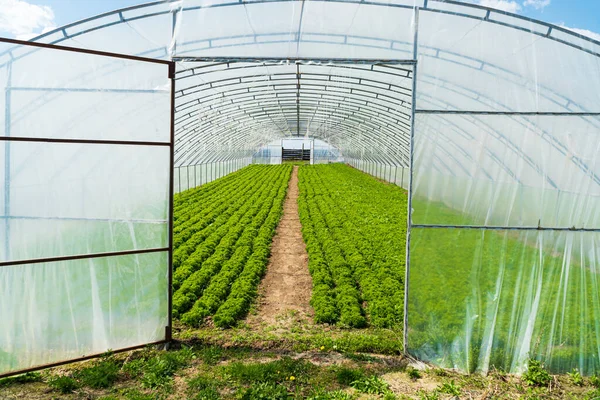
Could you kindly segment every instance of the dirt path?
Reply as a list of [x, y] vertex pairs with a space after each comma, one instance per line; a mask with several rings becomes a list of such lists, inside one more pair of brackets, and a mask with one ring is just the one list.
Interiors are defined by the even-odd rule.
[[249, 316], [249, 322], [272, 324], [283, 318], [292, 317], [296, 320], [308, 318], [312, 319], [312, 309], [309, 303], [312, 291], [312, 279], [308, 270], [308, 256], [302, 236], [297, 203], [299, 191], [298, 186], [298, 166], [294, 166], [285, 201], [283, 215], [274, 237], [269, 261], [266, 274], [259, 288], [259, 305], [257, 314]]

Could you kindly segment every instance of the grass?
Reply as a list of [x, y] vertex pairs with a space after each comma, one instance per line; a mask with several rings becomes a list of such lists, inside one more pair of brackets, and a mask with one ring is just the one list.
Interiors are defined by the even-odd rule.
[[[414, 379], [414, 368], [407, 366], [407, 360], [400, 356], [362, 353], [362, 357], [348, 357], [349, 353], [317, 348], [299, 353], [290, 350], [208, 345], [200, 342], [189, 341], [175, 346], [170, 352], [151, 348], [122, 354], [108, 355], [103, 358], [0, 381], [0, 398], [70, 399], [83, 398], [111, 400], [123, 399], [134, 400], [189, 399], [195, 400], [232, 399], [310, 399], [314, 400], [337, 399], [446, 399], [454, 397], [467, 398], [492, 398], [515, 399], [592, 399], [600, 393], [593, 379], [583, 379], [583, 383], [575, 382], [572, 375], [548, 375], [552, 381], [551, 385], [532, 386], [527, 379], [498, 372], [485, 376], [460, 374], [454, 371], [435, 368], [419, 371], [419, 378]], [[542, 377], [543, 366], [530, 363], [535, 382], [548, 382]]]

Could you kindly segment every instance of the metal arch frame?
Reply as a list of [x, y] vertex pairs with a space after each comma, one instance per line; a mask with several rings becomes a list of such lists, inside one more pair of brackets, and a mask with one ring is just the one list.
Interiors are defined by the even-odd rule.
[[[124, 8], [105, 13], [70, 24], [38, 36], [31, 40], [37, 41], [58, 33], [62, 35], [52, 43], [57, 43], [87, 33], [100, 29], [145, 18], [169, 14], [173, 14], [174, 19], [180, 12], [208, 8], [252, 4], [259, 4], [267, 2], [285, 2], [294, 0], [265, 0], [248, 2], [244, 1], [214, 5], [177, 8], [167, 11], [151, 12], [130, 18], [125, 18], [123, 13], [140, 9], [169, 4], [176, 4], [177, 0], [163, 0]], [[495, 21], [489, 17], [494, 14], [509, 16], [514, 19], [524, 21], [548, 28], [548, 32], [542, 37], [586, 51], [578, 46], [547, 34], [556, 31], [599, 46], [600, 42], [590, 38], [556, 25], [487, 7], [447, 0], [429, 0], [433, 3], [447, 3], [464, 9], [465, 13], [452, 12], [428, 7], [428, 1], [424, 0], [423, 6], [417, 6], [372, 2], [363, 2], [359, 0], [320, 0], [324, 2], [333, 2], [354, 3], [396, 8], [419, 9], [469, 18], [491, 23], [495, 23], [522, 31], [534, 34], [539, 34], [539, 32], [504, 22]], [[118, 20], [107, 24], [101, 24], [90, 29], [84, 30], [71, 35], [67, 34], [66, 29], [110, 16], [119, 16]], [[370, 46], [358, 43], [352, 43], [353, 46], [362, 47], [379, 47], [395, 49], [394, 43], [401, 43], [394, 41], [367, 37], [363, 39], [385, 41], [392, 44], [385, 46]], [[486, 17], [477, 17], [466, 12], [470, 9], [487, 12]], [[167, 48], [158, 48], [142, 54], [147, 54], [161, 50], [166, 57], [169, 53]], [[321, 36], [340, 37], [345, 37], [350, 35], [335, 35], [321, 34]], [[289, 34], [289, 32], [271, 33], [267, 35], [276, 35]], [[332, 41], [333, 44], [339, 44], [339, 41]], [[453, 56], [464, 57], [458, 53]], [[486, 64], [478, 59], [474, 61]], [[302, 41], [300, 37], [296, 41]], [[349, 43], [345, 39], [343, 43]], [[451, 53], [444, 50], [444, 53]], [[4, 54], [11, 51], [7, 50]], [[409, 42], [404, 44], [408, 46]]]
[[[237, 121], [237, 117], [244, 116], [256, 120], [265, 115], [281, 130], [291, 134], [300, 127], [287, 124], [295, 113], [298, 122], [300, 113], [312, 115], [304, 125], [321, 121], [320, 125], [312, 131], [315, 138], [326, 137], [313, 132], [320, 132], [324, 122], [330, 120], [341, 119], [336, 125], [343, 125], [345, 119], [358, 118], [359, 125], [372, 123], [373, 120], [382, 121], [386, 124], [376, 124], [370, 129], [390, 130], [383, 142], [390, 140], [383, 148], [399, 147], [392, 140], [396, 136], [393, 127], [405, 125], [407, 130], [402, 130], [407, 136], [410, 117], [401, 108], [411, 109], [408, 100], [395, 97], [410, 96], [410, 89], [392, 82], [373, 79], [371, 75], [359, 76], [366, 73], [401, 79], [412, 79], [412, 62], [403, 60], [385, 60], [388, 65], [371, 64], [366, 68], [354, 68], [353, 61], [345, 60], [341, 67], [348, 71], [348, 75], [333, 73], [332, 69], [340, 67], [329, 60], [295, 59], [294, 63], [313, 67], [323, 66], [330, 69], [329, 74], [316, 71], [298, 71], [272, 72], [264, 79], [266, 73], [242, 75], [228, 75], [214, 80], [200, 78], [201, 83], [182, 88], [177, 91], [179, 102], [176, 131], [181, 145], [175, 153], [194, 153], [196, 149], [189, 143], [196, 140], [196, 147], [206, 142], [206, 137], [219, 137], [219, 141], [239, 135], [239, 131], [230, 132], [231, 125], [218, 131], [224, 121]], [[214, 62], [208, 58], [201, 58], [204, 64], [179, 71], [180, 79], [184, 79], [216, 73], [267, 67], [267, 63], [276, 63], [272, 67], [294, 65], [285, 60], [268, 58], [263, 60], [250, 59], [253, 63], [240, 65], [239, 59], [232, 60], [220, 58]], [[206, 123], [217, 126], [217, 131], [210, 129], [202, 135], [196, 135], [199, 126]], [[216, 114], [200, 122], [196, 117], [214, 109]], [[197, 162], [192, 157], [184, 161], [181, 156], [176, 161], [177, 165]], [[346, 107], [340, 110], [340, 106], [352, 101], [354, 108]], [[394, 67], [396, 63], [400, 65], [410, 65], [411, 69]], [[357, 125], [346, 125], [346, 129], [353, 130]], [[363, 81], [374, 90], [365, 90]], [[254, 129], [255, 125], [246, 125], [246, 130]], [[299, 93], [303, 100], [310, 100], [297, 103]], [[230, 133], [225, 137], [220, 137], [219, 132]], [[368, 60], [358, 60], [358, 64], [366, 64]], [[288, 127], [282, 129], [276, 119]], [[393, 92], [395, 96], [386, 96], [387, 91]], [[406, 138], [400, 148], [409, 144]], [[408, 159], [407, 154], [399, 155], [402, 159]], [[354, 70], [358, 75], [351, 75], [349, 70]], [[317, 107], [305, 107], [316, 103]], [[246, 107], [247, 103], [258, 107]], [[299, 79], [301, 89], [296, 86]], [[393, 118], [397, 111], [399, 116]]]
[[[559, 26], [516, 14], [484, 6], [450, 0], [421, 0], [423, 5], [413, 5], [393, 4], [375, 1], [347, 0], [318, 0], [322, 2], [332, 2], [369, 5], [393, 8], [419, 9], [484, 21], [515, 29], [546, 38], [589, 53], [599, 57], [599, 54], [576, 44], [554, 36], [554, 31], [594, 45], [600, 46], [600, 41], [596, 40]], [[174, 19], [182, 12], [202, 9], [233, 6], [295, 1], [293, 0], [262, 0], [250, 1], [242, 0], [235, 2], [202, 6], [180, 7], [169, 10], [153, 11], [153, 7], [180, 3], [178, 0], [163, 0], [127, 7], [104, 13], [69, 24], [65, 25], [33, 38], [32, 41], [38, 41], [56, 34], [62, 35], [52, 43], [57, 43], [100, 29], [115, 25], [131, 22], [139, 19], [168, 14], [173, 14]], [[519, 21], [524, 21], [545, 28], [545, 32], [528, 29], [518, 25], [492, 19], [495, 14], [513, 18]], [[90, 22], [112, 16], [118, 17], [118, 19], [109, 23], [102, 24], [68, 35], [67, 30]], [[431, 8], [430, 5], [435, 3], [450, 4], [466, 12], [460, 12]], [[149, 8], [148, 13], [126, 18], [123, 13], [144, 9]], [[478, 17], [468, 13], [468, 10], [476, 10], [486, 12], [485, 17]]]
[[[385, 3], [369, 2], [362, 2], [365, 4], [386, 7], [397, 7], [409, 9], [415, 8], [421, 10], [460, 16], [498, 24], [534, 34], [540, 33], [532, 29], [526, 29], [521, 26], [511, 24], [501, 21], [496, 21], [489, 17], [496, 14], [508, 16], [549, 28], [544, 37], [586, 51], [581, 47], [552, 36], [552, 32], [557, 31], [594, 44], [600, 44], [594, 40], [554, 25], [494, 9], [451, 1], [441, 0], [431, 0], [431, 3], [447, 3], [464, 9], [465, 13], [436, 9], [428, 6], [427, 1], [421, 6], [390, 5]], [[173, 20], [175, 24], [178, 13], [185, 11], [207, 8], [230, 6], [238, 5], [240, 3], [230, 3], [215, 5], [177, 8], [167, 11], [163, 11], [139, 15], [127, 19], [122, 13], [147, 7], [174, 3], [170, 1], [161, 1], [144, 5], [140, 5], [117, 10], [86, 19], [77, 23], [70, 24], [33, 39], [38, 40], [58, 32], [62, 32], [62, 37], [56, 42], [75, 37], [99, 29], [120, 23], [124, 23], [144, 18], [173, 13]], [[111, 15], [118, 15], [120, 20], [108, 24], [100, 25], [90, 29], [81, 31], [71, 35], [67, 34], [66, 29], [101, 18]], [[478, 17], [468, 13], [469, 8], [486, 11], [485, 17]], [[389, 48], [395, 49], [394, 41], [376, 38], [365, 38], [390, 43]], [[347, 39], [348, 35], [334, 35], [320, 34], [326, 36], [344, 37], [344, 43], [350, 43]], [[247, 2], [242, 4], [259, 4], [267, 1], [259, 1], [257, 2]], [[359, 43], [353, 43], [351, 45], [369, 47], [368, 45]], [[297, 41], [304, 41], [298, 35]], [[486, 63], [478, 60], [476, 62], [481, 62], [483, 67]], [[277, 2], [290, 0], [273, 0]], [[163, 54], [169, 55], [166, 49]], [[438, 49], [436, 54], [438, 57], [440, 52]], [[337, 0], [323, 0], [336, 2]], [[339, 43], [339, 41], [332, 41], [332, 43]], [[270, 35], [277, 35], [277, 33], [271, 33]], [[373, 47], [386, 47], [382, 45]], [[349, 1], [353, 3], [358, 1]]]
[[[494, 114], [494, 112], [483, 112], [471, 111], [467, 112], [450, 110], [445, 109], [438, 112], [443, 113], [445, 112], [457, 114]], [[553, 112], [551, 113], [532, 113], [530, 114], [543, 115], [588, 115], [593, 116], [597, 113], [579, 113], [579, 114], [571, 112], [565, 113]], [[580, 160], [576, 163], [584, 173], [589, 173], [589, 168]], [[531, 159], [525, 155], [526, 160], [538, 173], [542, 173], [539, 167], [535, 165]], [[505, 112], [496, 112], [497, 114], [510, 115], [529, 114], [527, 113], [518, 113], [520, 112], [512, 113], [509, 111]], [[556, 148], [562, 152], [557, 146], [561, 147], [562, 145], [560, 142], [554, 139], [554, 143], [550, 142]], [[435, 113], [439, 110], [419, 110], [418, 113]], [[543, 138], [547, 139], [553, 137], [547, 133], [549, 132], [544, 132]], [[556, 186], [547, 175], [546, 178], [552, 186]], [[460, 95], [464, 95], [464, 94], [446, 87], [446, 89], [451, 90]], [[473, 92], [476, 97], [483, 97], [476, 92]], [[464, 90], [470, 90], [467, 88], [461, 88]], [[505, 108], [504, 104], [499, 107]], [[600, 183], [596, 178], [596, 183]], [[439, 52], [436, 56], [439, 57]], [[557, 102], [552, 99], [555, 103]]]

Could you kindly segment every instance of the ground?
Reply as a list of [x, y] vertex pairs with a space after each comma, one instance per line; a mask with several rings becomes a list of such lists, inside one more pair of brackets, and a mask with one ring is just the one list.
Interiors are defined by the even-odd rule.
[[273, 323], [277, 316], [288, 311], [294, 311], [299, 315], [309, 320], [312, 316], [312, 309], [309, 304], [312, 290], [312, 281], [308, 268], [308, 256], [302, 236], [300, 220], [298, 214], [298, 166], [294, 166], [284, 205], [283, 214], [274, 237], [271, 249], [271, 255], [266, 273], [259, 288], [259, 299], [258, 312], [248, 320], [249, 324]]

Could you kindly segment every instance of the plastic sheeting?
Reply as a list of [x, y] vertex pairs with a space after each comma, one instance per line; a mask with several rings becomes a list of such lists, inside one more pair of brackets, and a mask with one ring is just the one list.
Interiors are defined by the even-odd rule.
[[[556, 26], [480, 6], [443, 0], [337, 1], [273, 1], [184, 0], [133, 7], [74, 24], [43, 35], [39, 41], [178, 60], [177, 166], [193, 165], [227, 159], [232, 151], [251, 154], [271, 141], [291, 135], [304, 135], [309, 125], [297, 118], [303, 110], [322, 112], [323, 124], [334, 129], [312, 130], [311, 137], [329, 142], [355, 167], [410, 189], [412, 202], [407, 305], [407, 351], [434, 363], [471, 371], [486, 371], [493, 366], [519, 373], [528, 357], [541, 358], [556, 371], [576, 367], [589, 374], [600, 356], [600, 329], [594, 323], [597, 297], [595, 235], [600, 228], [597, 208], [600, 184], [598, 135], [600, 128], [600, 43]], [[367, 98], [355, 94], [371, 74], [368, 60], [403, 60], [412, 63], [398, 92], [407, 97], [404, 107], [390, 98], [380, 98], [389, 80], [373, 79], [379, 88]], [[350, 61], [368, 67], [357, 75], [327, 72], [323, 75], [346, 78], [333, 83], [316, 81], [294, 69], [294, 59], [312, 60], [314, 70]], [[209, 65], [209, 74], [191, 72], [194, 67]], [[236, 69], [243, 63], [261, 68]], [[578, 334], [573, 330], [577, 323], [584, 328]]]
[[[168, 324], [169, 171], [171, 163], [171, 84], [167, 63], [148, 62], [46, 48], [9, 45], [0, 57], [0, 83], [3, 94], [0, 101], [2, 140], [0, 156], [0, 179], [2, 183], [0, 242], [0, 374], [163, 340]], [[114, 252], [127, 252], [123, 255], [101, 256]]]

